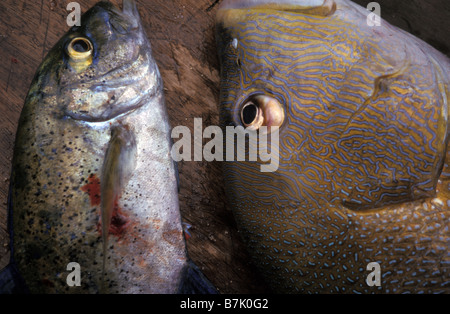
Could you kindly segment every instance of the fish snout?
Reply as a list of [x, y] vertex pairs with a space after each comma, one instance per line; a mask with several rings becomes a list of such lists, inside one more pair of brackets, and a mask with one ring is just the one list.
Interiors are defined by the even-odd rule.
[[136, 3], [134, 0], [123, 0], [122, 7], [122, 13], [128, 17], [128, 19], [131, 23], [131, 29], [137, 29], [139, 26], [140, 18]]

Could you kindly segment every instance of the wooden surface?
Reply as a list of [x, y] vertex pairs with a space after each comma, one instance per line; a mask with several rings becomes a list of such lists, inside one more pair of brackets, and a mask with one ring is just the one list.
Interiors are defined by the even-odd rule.
[[[164, 81], [167, 105], [172, 126], [187, 125], [192, 131], [194, 118], [203, 118], [203, 127], [218, 124], [218, 108], [219, 76], [214, 37], [214, 19], [218, 1], [212, 0], [140, 0], [138, 7]], [[9, 257], [9, 239], [6, 229], [6, 206], [11, 160], [17, 123], [24, 100], [35, 71], [47, 52], [68, 29], [66, 22], [68, 0], [8, 0], [0, 2], [0, 220], [0, 269], [7, 264]], [[239, 237], [231, 211], [226, 206], [220, 164], [216, 162], [205, 162], [185, 161], [179, 163], [181, 189], [179, 195], [183, 220], [192, 226], [190, 232], [192, 236], [188, 241], [189, 255], [218, 289], [222, 293], [260, 293], [269, 291], [258, 277], [251, 264]], [[450, 42], [449, 37], [450, 2], [446, 0], [424, 1], [415, 0], [389, 1], [380, 1], [382, 17], [427, 41], [448, 55]], [[95, 0], [79, 0], [83, 13], [94, 4]], [[364, 7], [369, 1], [358, 1]]]

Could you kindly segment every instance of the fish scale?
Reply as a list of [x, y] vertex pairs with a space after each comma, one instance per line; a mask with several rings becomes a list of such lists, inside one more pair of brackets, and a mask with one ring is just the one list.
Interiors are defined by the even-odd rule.
[[[448, 165], [447, 145], [449, 72], [450, 64], [447, 58], [426, 44], [382, 21], [382, 26], [370, 28], [366, 23], [367, 11], [349, 1], [334, 1], [336, 10], [327, 10], [325, 5], [315, 14], [305, 13], [312, 8], [300, 7], [304, 1], [284, 1], [274, 5], [263, 1], [225, 1], [217, 15], [217, 43], [221, 70], [220, 117], [222, 125], [241, 125], [240, 112], [245, 100], [255, 94], [268, 95], [283, 104], [286, 118], [280, 129], [279, 167], [275, 172], [261, 173], [259, 162], [242, 161], [224, 162], [224, 176], [227, 195], [240, 229], [257, 266], [275, 292], [345, 292], [352, 293], [449, 292], [450, 246], [448, 195], [447, 177], [441, 170]], [[368, 274], [366, 267], [371, 261], [381, 264], [381, 287], [369, 287], [365, 281]]]

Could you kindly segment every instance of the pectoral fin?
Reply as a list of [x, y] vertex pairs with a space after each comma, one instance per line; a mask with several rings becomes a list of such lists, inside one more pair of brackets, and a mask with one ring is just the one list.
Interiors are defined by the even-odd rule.
[[136, 165], [136, 154], [137, 150], [135, 137], [133, 132], [128, 126], [118, 125], [111, 128], [111, 138], [106, 153], [102, 169], [101, 186], [101, 212], [102, 228], [103, 250], [104, 261], [103, 268], [105, 265], [109, 229], [116, 201], [119, 199], [123, 189], [132, 175]]

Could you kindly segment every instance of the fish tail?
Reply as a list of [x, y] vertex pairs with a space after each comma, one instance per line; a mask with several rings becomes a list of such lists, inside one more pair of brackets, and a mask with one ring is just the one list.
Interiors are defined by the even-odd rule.
[[133, 131], [126, 125], [118, 124], [111, 129], [111, 138], [109, 142], [102, 168], [101, 189], [101, 212], [102, 230], [103, 252], [102, 279], [102, 286], [105, 282], [105, 274], [108, 249], [108, 240], [109, 230], [114, 209], [122, 192], [124, 187], [131, 176], [136, 164], [136, 154], [137, 150], [135, 137]]

